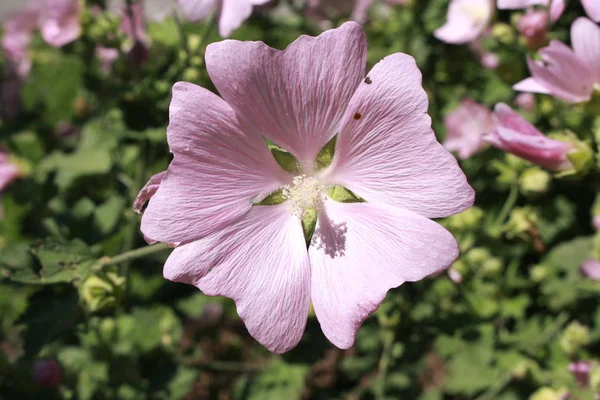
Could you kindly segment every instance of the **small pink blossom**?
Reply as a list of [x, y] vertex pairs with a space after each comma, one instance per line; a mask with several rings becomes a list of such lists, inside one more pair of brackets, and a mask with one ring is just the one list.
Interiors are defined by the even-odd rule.
[[600, 230], [600, 215], [596, 215], [592, 217], [592, 227], [596, 230]]
[[597, 0], [581, 0], [581, 2], [589, 18], [596, 22], [600, 22], [600, 2]]
[[453, 282], [458, 284], [462, 283], [463, 279], [463, 278], [462, 274], [455, 269], [453, 268], [449, 268], [448, 271], [448, 276]]
[[102, 46], [96, 46], [96, 55], [100, 62], [100, 68], [105, 74], [109, 74], [113, 67], [113, 64], [118, 60], [119, 56], [119, 50], [114, 48], [110, 48]]
[[1, 43], [3, 51], [7, 58], [12, 63], [16, 73], [21, 78], [25, 78], [28, 74], [31, 67], [31, 61], [28, 53], [28, 49], [33, 33], [37, 27], [39, 8], [37, 4], [31, 4], [23, 10], [13, 15], [4, 21], [3, 26], [4, 33]]
[[583, 388], [587, 387], [589, 383], [589, 374], [592, 368], [592, 363], [588, 361], [580, 361], [569, 364], [568, 369], [573, 375], [578, 385]]
[[[316, 37], [302, 36], [283, 51], [273, 49], [260, 42], [225, 41], [207, 46], [206, 69], [221, 97], [188, 82], [174, 85], [167, 138], [174, 157], [142, 217], [141, 230], [149, 240], [178, 244], [163, 267], [166, 279], [195, 285], [207, 295], [232, 297], [249, 333], [272, 352], [282, 353], [295, 347], [303, 335], [311, 301], [323, 332], [332, 343], [341, 348], [351, 348], [360, 324], [377, 309], [389, 289], [448, 268], [458, 255], [457, 242], [447, 230], [429, 219], [457, 213], [473, 205], [474, 193], [453, 156], [436, 141], [428, 114], [428, 98], [421, 84], [422, 77], [413, 58], [400, 52], [384, 58], [366, 76], [366, 38], [359, 24], [350, 22]], [[299, 172], [291, 174], [279, 166], [262, 139], [267, 138], [296, 156]], [[346, 204], [330, 199], [328, 189], [332, 185], [344, 186], [366, 201]], [[330, 166], [318, 171], [315, 161], [320, 151], [337, 133], [335, 156]], [[307, 209], [317, 210], [318, 218], [308, 249], [300, 218]], [[282, 188], [286, 201], [279, 205], [263, 206], [255, 203]]]
[[467, 159], [484, 149], [483, 135], [492, 131], [495, 125], [493, 114], [490, 109], [469, 99], [464, 99], [459, 106], [446, 116], [444, 120], [447, 131], [446, 139], [443, 145], [450, 151], [457, 152], [459, 158]]
[[548, 25], [548, 13], [544, 11], [540, 10], [529, 9], [524, 16], [520, 18], [517, 24], [518, 30], [525, 39], [530, 47], [538, 47], [546, 42], [546, 38]]
[[581, 266], [581, 271], [583, 275], [593, 280], [600, 280], [600, 262], [594, 259], [587, 259]]
[[39, 360], [34, 364], [33, 378], [37, 385], [43, 388], [48, 389], [55, 389], [61, 384], [62, 378], [62, 370], [59, 364], [54, 360]]
[[187, 18], [192, 21], [199, 21], [204, 19], [210, 15], [215, 9], [218, 14], [218, 20], [219, 32], [222, 37], [229, 37], [233, 31], [240, 27], [243, 22], [251, 16], [254, 6], [267, 4], [271, 0], [177, 0]]
[[566, 154], [575, 149], [572, 144], [548, 138], [540, 132], [531, 124], [511, 109], [510, 107], [503, 103], [496, 104], [494, 115], [498, 121], [498, 125], [494, 129], [491, 134], [484, 136], [484, 140], [495, 147], [513, 154], [524, 159], [553, 171], [562, 171], [573, 167]]
[[571, 38], [573, 49], [558, 41], [551, 41], [550, 45], [540, 50], [541, 61], [528, 60], [529, 69], [532, 76], [516, 84], [513, 89], [521, 91], [548, 94], [570, 103], [576, 103], [589, 101], [596, 85], [600, 84], [600, 28], [589, 19], [581, 17], [574, 22], [571, 28]]
[[17, 165], [11, 162], [7, 153], [0, 149], [0, 192], [4, 191], [13, 181], [22, 176], [22, 172]]
[[526, 111], [532, 111], [535, 107], [536, 104], [534, 95], [530, 93], [520, 93], [515, 99], [515, 104], [519, 107]]
[[462, 44], [471, 42], [481, 36], [489, 24], [494, 11], [493, 7], [492, 0], [451, 0], [448, 10], [446, 23], [435, 31], [434, 34], [438, 39], [448, 43], [457, 44]]
[[44, 40], [52, 46], [61, 47], [76, 40], [81, 35], [81, 26], [79, 21], [80, 7], [78, 0], [43, 0], [41, 4], [39, 20], [40, 31]]
[[563, 12], [566, 6], [565, 0], [498, 0], [497, 4], [499, 9], [521, 9], [530, 7], [538, 5], [543, 6], [549, 7], [549, 12], [551, 21], [555, 22], [559, 19]]

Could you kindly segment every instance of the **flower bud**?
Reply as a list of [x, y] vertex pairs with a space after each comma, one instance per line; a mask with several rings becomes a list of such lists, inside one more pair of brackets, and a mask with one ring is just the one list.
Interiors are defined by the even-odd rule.
[[567, 355], [572, 356], [576, 354], [582, 347], [590, 343], [590, 333], [589, 328], [581, 324], [577, 321], [574, 321], [566, 328], [560, 340], [560, 344], [561, 348]]
[[536, 102], [535, 97], [533, 94], [529, 93], [521, 93], [515, 98], [514, 103], [519, 107], [526, 111], [531, 111], [535, 108]]
[[514, 41], [515, 37], [515, 33], [513, 28], [509, 25], [505, 23], [495, 23], [492, 29], [492, 36], [496, 39], [501, 43], [506, 44], [510, 44]]
[[573, 375], [579, 387], [584, 388], [588, 386], [589, 380], [589, 375], [592, 365], [589, 361], [580, 361], [573, 363], [569, 364], [568, 369]]
[[530, 9], [518, 20], [517, 27], [520, 33], [525, 40], [528, 47], [536, 49], [544, 45], [547, 39], [548, 17], [548, 13], [543, 10]]
[[551, 175], [547, 172], [537, 167], [532, 167], [524, 171], [520, 178], [520, 187], [522, 192], [527, 195], [532, 195], [545, 193], [548, 191], [551, 181]]
[[62, 379], [62, 371], [60, 365], [54, 360], [37, 360], [34, 366], [33, 377], [36, 384], [45, 389], [54, 389], [58, 387], [61, 383]]
[[117, 304], [117, 300], [122, 296], [125, 285], [125, 278], [120, 276], [113, 272], [105, 273], [91, 276], [80, 286], [80, 295], [84, 303], [91, 312], [95, 312], [113, 307]]
[[543, 387], [538, 390], [533, 394], [529, 398], [529, 400], [564, 400], [568, 397], [568, 392], [564, 389], [555, 390], [547, 387]]

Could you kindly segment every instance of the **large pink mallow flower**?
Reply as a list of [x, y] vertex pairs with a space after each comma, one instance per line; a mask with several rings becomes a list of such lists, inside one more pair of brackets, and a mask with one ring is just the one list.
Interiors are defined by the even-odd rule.
[[492, 111], [487, 107], [477, 103], [470, 99], [464, 99], [459, 106], [446, 116], [444, 121], [447, 131], [447, 135], [443, 144], [449, 150], [457, 153], [458, 157], [462, 159], [467, 159], [484, 149], [483, 135], [492, 131], [495, 125], [495, 120]]
[[79, 19], [80, 11], [80, 5], [78, 0], [43, 0], [41, 4], [39, 25], [42, 36], [45, 41], [52, 46], [61, 47], [76, 40], [81, 35], [81, 27]]
[[573, 168], [572, 164], [567, 157], [568, 153], [575, 149], [573, 145], [569, 143], [548, 138], [540, 132], [531, 124], [514, 111], [507, 105], [503, 103], [496, 104], [494, 115], [499, 123], [490, 134], [484, 136], [484, 140], [495, 147], [513, 154], [524, 159], [553, 171], [561, 171]]
[[[359, 24], [350, 22], [316, 37], [302, 36], [282, 52], [259, 42], [225, 41], [209, 45], [206, 52], [207, 71], [222, 98], [203, 88], [185, 82], [174, 85], [167, 138], [174, 157], [165, 175], [154, 178], [159, 185], [142, 217], [141, 229], [148, 240], [178, 244], [164, 266], [164, 276], [171, 281], [193, 284], [207, 295], [232, 297], [249, 333], [272, 352], [281, 353], [294, 348], [303, 335], [311, 301], [324, 333], [331, 342], [341, 348], [351, 347], [360, 324], [377, 309], [388, 290], [408, 281], [416, 281], [450, 266], [458, 254], [457, 242], [449, 232], [428, 218], [446, 217], [471, 207], [475, 195], [453, 156], [437, 142], [427, 113], [428, 99], [421, 85], [422, 76], [413, 58], [400, 52], [386, 57], [365, 76], [366, 38]], [[265, 142], [267, 138], [297, 157], [297, 172], [291, 174], [278, 165]], [[362, 198], [364, 202], [336, 202], [329, 196], [333, 185], [343, 186]], [[317, 168], [316, 157], [337, 133], [335, 155], [329, 167]], [[312, 212], [318, 213], [314, 235], [306, 237], [300, 219]], [[280, 189], [285, 201], [277, 205], [257, 205], [262, 199]]]
[[254, 6], [262, 5], [267, 3], [271, 0], [177, 0], [185, 15], [190, 21], [199, 21], [204, 19], [210, 15], [215, 9], [218, 14], [218, 22], [219, 32], [222, 37], [229, 37], [233, 31], [240, 27], [244, 21], [251, 16]]
[[482, 35], [489, 24], [493, 14], [494, 9], [492, 0], [451, 0], [447, 14], [447, 20], [445, 24], [434, 32], [435, 37], [445, 42], [453, 44], [462, 44], [472, 42]]
[[532, 76], [516, 84], [513, 89], [520, 91], [549, 94], [557, 98], [570, 103], [576, 103], [589, 101], [595, 89], [600, 83], [600, 28], [589, 19], [581, 17], [574, 22], [571, 28], [571, 38], [573, 49], [558, 41], [551, 41], [550, 45], [540, 50], [542, 60], [536, 61], [528, 58], [528, 65]]

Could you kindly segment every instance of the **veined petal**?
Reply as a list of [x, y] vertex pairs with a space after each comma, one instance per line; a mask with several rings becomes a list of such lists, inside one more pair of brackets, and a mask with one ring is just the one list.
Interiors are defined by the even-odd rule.
[[142, 232], [150, 239], [167, 243], [178, 242], [184, 243], [196, 240], [219, 230], [248, 211], [254, 201], [267, 195], [278, 187], [291, 181], [291, 176], [278, 166], [262, 139], [257, 135], [244, 133], [239, 127], [234, 111], [221, 99], [209, 91], [193, 84], [180, 82], [174, 86], [170, 112], [170, 122], [167, 133], [170, 149], [175, 156], [159, 188], [150, 201], [142, 219]]
[[233, 108], [248, 130], [264, 136], [295, 155], [309, 173], [312, 169], [316, 156], [321, 149], [337, 132], [340, 120], [348, 103], [364, 74], [366, 58], [366, 38], [358, 23], [349, 22], [336, 29], [327, 31], [317, 37], [302, 36], [283, 51], [273, 49], [260, 42], [244, 42], [229, 40], [209, 45], [206, 54], [207, 69], [213, 82], [223, 97]]
[[283, 353], [295, 347], [302, 337], [307, 319], [310, 299], [310, 269], [303, 232], [299, 220], [291, 215], [284, 206], [257, 206], [234, 224], [220, 232], [203, 239], [177, 248], [168, 259], [164, 269], [165, 277], [173, 281], [193, 284], [209, 296], [227, 296], [236, 302], [238, 313], [252, 336], [272, 352]]
[[431, 127], [431, 120], [427, 113], [428, 103], [427, 96], [421, 85], [421, 75], [413, 58], [405, 54], [398, 53], [389, 56], [376, 65], [356, 91], [344, 116], [337, 142], [334, 160], [329, 170], [325, 171], [323, 179], [329, 183], [342, 185], [363, 198], [368, 202], [388, 204], [416, 212], [427, 217], [443, 217], [463, 211], [473, 204], [474, 194], [456, 160], [437, 140]]
[[571, 40], [574, 52], [595, 74], [596, 83], [600, 83], [600, 27], [587, 18], [580, 17], [572, 24], [571, 31]]
[[536, 5], [543, 5], [547, 6], [549, 0], [497, 0], [497, 7], [500, 9], [520, 9], [525, 8]]
[[134, 212], [141, 215], [144, 204], [149, 201], [156, 192], [165, 176], [167, 171], [164, 171], [157, 174], [153, 175], [143, 188], [141, 190], [135, 200], [133, 207]]
[[327, 200], [324, 211], [319, 216], [317, 227], [309, 251], [309, 255], [312, 268], [311, 293], [314, 310], [325, 335], [332, 343], [341, 348], [348, 348], [353, 345], [356, 332], [366, 318], [377, 309], [389, 289], [396, 287], [407, 281], [418, 281], [426, 276], [449, 267], [458, 255], [458, 246], [452, 235], [438, 224], [415, 213], [386, 205], [363, 203], [339, 203]]
[[600, 22], [600, 3], [596, 0], [581, 0], [581, 2], [589, 18], [596, 22]]
[[550, 90], [536, 79], [532, 77], [523, 80], [514, 85], [513, 84], [513, 89], [518, 91], [536, 93], [546, 94], [550, 94]]

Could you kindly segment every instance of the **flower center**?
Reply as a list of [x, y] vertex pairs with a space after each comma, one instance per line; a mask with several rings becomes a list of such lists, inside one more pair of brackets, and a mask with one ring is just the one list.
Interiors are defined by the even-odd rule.
[[323, 201], [322, 193], [324, 193], [327, 188], [315, 177], [304, 175], [298, 175], [293, 178], [292, 185], [285, 185], [282, 192], [285, 199], [289, 202], [290, 211], [294, 216], [302, 217], [303, 213], [309, 209], [313, 209], [318, 211]]

